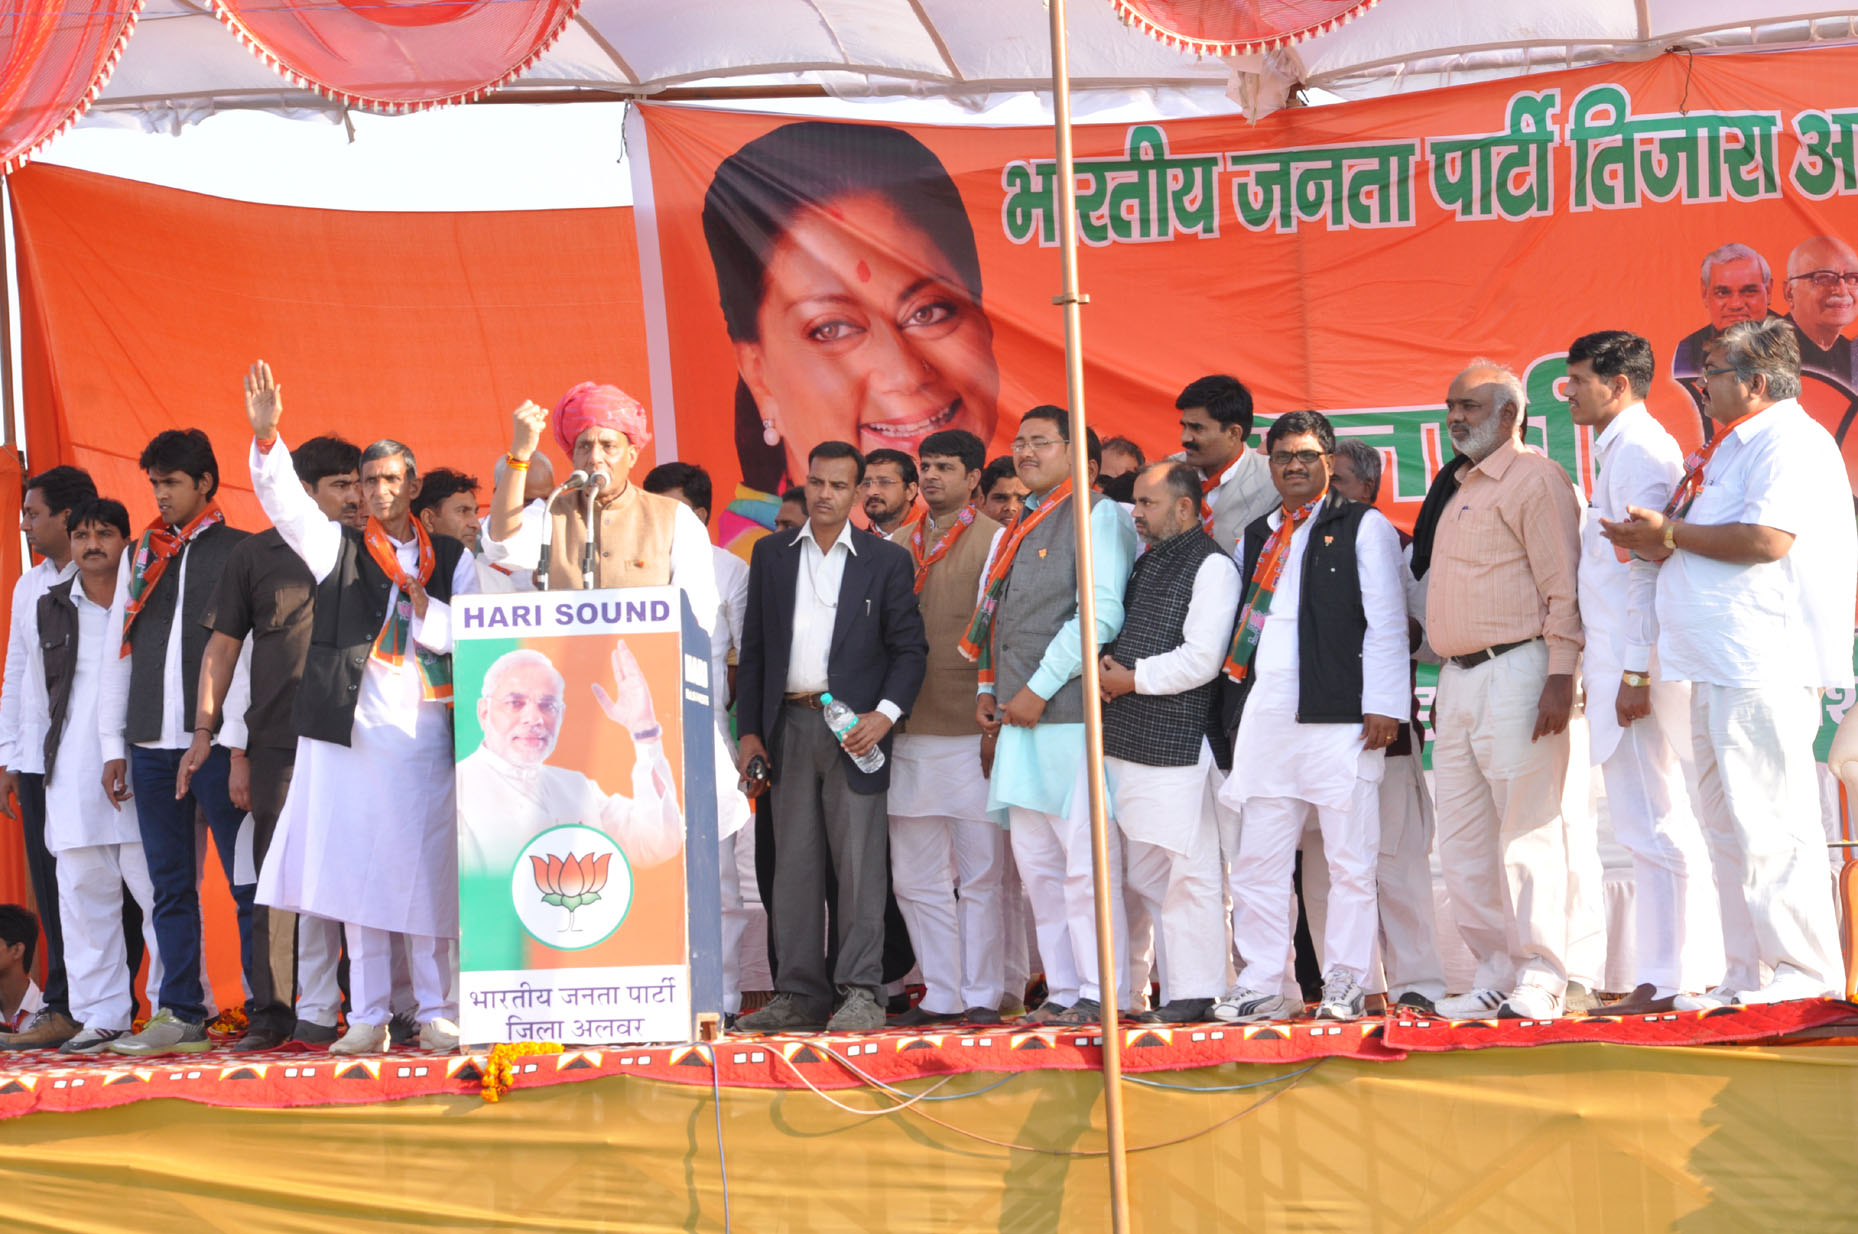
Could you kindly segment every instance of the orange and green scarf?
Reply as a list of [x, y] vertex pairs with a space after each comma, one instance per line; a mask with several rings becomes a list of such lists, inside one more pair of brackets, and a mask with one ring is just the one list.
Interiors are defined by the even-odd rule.
[[1269, 612], [1273, 596], [1286, 564], [1295, 532], [1321, 506], [1327, 495], [1326, 487], [1316, 498], [1294, 511], [1284, 507], [1282, 520], [1265, 545], [1255, 568], [1241, 609], [1233, 643], [1225, 664], [1224, 673], [1235, 682], [1243, 682], [1247, 676]]
[[223, 512], [216, 502], [209, 501], [205, 508], [184, 527], [175, 530], [158, 518], [144, 530], [133, 555], [119, 656], [128, 656], [131, 650], [130, 631], [147, 599], [172, 560], [179, 555], [185, 546], [215, 524], [224, 522]]
[[[403, 664], [407, 648], [412, 645], [411, 630], [413, 607], [409, 592], [415, 581], [423, 587], [431, 578], [437, 561], [430, 536], [417, 518], [410, 522], [417, 546], [416, 577], [408, 574], [400, 564], [394, 544], [379, 521], [370, 516], [364, 535], [364, 544], [376, 565], [393, 581], [399, 590], [392, 613], [379, 634], [370, 657], [396, 669]], [[438, 655], [414, 644], [413, 649], [422, 679], [422, 699], [450, 704], [454, 695], [450, 657]]]
[[958, 648], [962, 656], [980, 666], [979, 681], [989, 685], [995, 680], [991, 663], [992, 645], [992, 628], [998, 604], [1004, 593], [1015, 555], [1027, 535], [1073, 494], [1073, 479], [1069, 477], [1055, 487], [1037, 507], [1024, 513], [1001, 546], [989, 572], [983, 594]]

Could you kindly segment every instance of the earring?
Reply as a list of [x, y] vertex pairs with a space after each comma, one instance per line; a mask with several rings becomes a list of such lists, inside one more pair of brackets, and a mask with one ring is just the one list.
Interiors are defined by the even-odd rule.
[[763, 429], [762, 438], [765, 444], [771, 447], [778, 445], [781, 438], [771, 418], [762, 418]]

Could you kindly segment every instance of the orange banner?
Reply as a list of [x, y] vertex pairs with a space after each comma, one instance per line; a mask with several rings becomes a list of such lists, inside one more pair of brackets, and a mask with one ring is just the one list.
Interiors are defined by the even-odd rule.
[[[1660, 373], [1648, 403], [1687, 450], [1699, 442], [1703, 421], [1683, 378], [1697, 370], [1697, 341], [1739, 317], [1792, 313], [1810, 346], [1807, 405], [1857, 453], [1851, 323], [1858, 314], [1858, 233], [1849, 198], [1858, 191], [1858, 53], [1849, 49], [1760, 56], [1679, 56], [1345, 105], [1283, 110], [1256, 125], [1228, 117], [1080, 127], [1076, 140], [1088, 412], [1099, 433], [1129, 435], [1153, 458], [1178, 449], [1174, 398], [1193, 378], [1232, 372], [1254, 391], [1260, 418], [1313, 406], [1384, 451], [1383, 508], [1407, 526], [1448, 448], [1442, 402], [1449, 380], [1476, 356], [1510, 364], [1527, 383], [1530, 439], [1584, 478], [1589, 438], [1570, 423], [1560, 391], [1567, 344], [1592, 329], [1628, 328], [1653, 340]], [[771, 491], [803, 477], [806, 452], [824, 438], [908, 449], [939, 427], [974, 429], [997, 455], [1029, 405], [1065, 402], [1052, 133], [1047, 128], [899, 127], [645, 105], [650, 171], [636, 198], [662, 267], [662, 303], [648, 287], [648, 320], [671, 359], [653, 382], [658, 414], [675, 399], [682, 455], [754, 490]], [[723, 534], [750, 540], [771, 508], [742, 491]]]

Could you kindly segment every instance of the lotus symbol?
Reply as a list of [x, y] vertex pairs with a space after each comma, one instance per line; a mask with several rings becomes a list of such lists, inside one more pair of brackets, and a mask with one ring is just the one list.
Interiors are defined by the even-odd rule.
[[607, 880], [611, 854], [588, 854], [576, 857], [572, 855], [566, 857], [530, 855], [536, 885], [545, 903], [565, 908], [569, 921], [562, 932], [578, 932], [573, 913], [580, 907], [599, 901]]

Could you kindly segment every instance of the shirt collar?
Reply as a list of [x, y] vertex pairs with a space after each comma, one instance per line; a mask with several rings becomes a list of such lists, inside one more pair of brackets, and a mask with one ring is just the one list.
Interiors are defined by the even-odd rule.
[[1774, 423], [1774, 418], [1770, 418], [1770, 414], [1785, 409], [1799, 410], [1799, 405], [1794, 398], [1779, 400], [1745, 420], [1734, 429], [1730, 436], [1745, 441]]
[[1500, 480], [1514, 462], [1525, 453], [1525, 448], [1513, 434], [1508, 436], [1483, 460], [1475, 465], [1471, 470], [1483, 473], [1493, 480]]
[[[1221, 490], [1236, 479], [1244, 471], [1248, 469], [1247, 456], [1255, 453], [1248, 443], [1220, 473], [1214, 487], [1216, 491]], [[1259, 453], [1258, 458], [1262, 461], [1264, 456]]]
[[[857, 551], [853, 537], [853, 529], [849, 521], [841, 529], [832, 546], [834, 550], [843, 544], [849, 553], [856, 555]], [[802, 539], [812, 541], [817, 549], [818, 543], [812, 531], [810, 519], [805, 522], [790, 544], [798, 545]]]
[[1635, 426], [1637, 419], [1649, 415], [1643, 402], [1635, 402], [1617, 414], [1594, 440], [1593, 449], [1596, 458], [1602, 457]]

